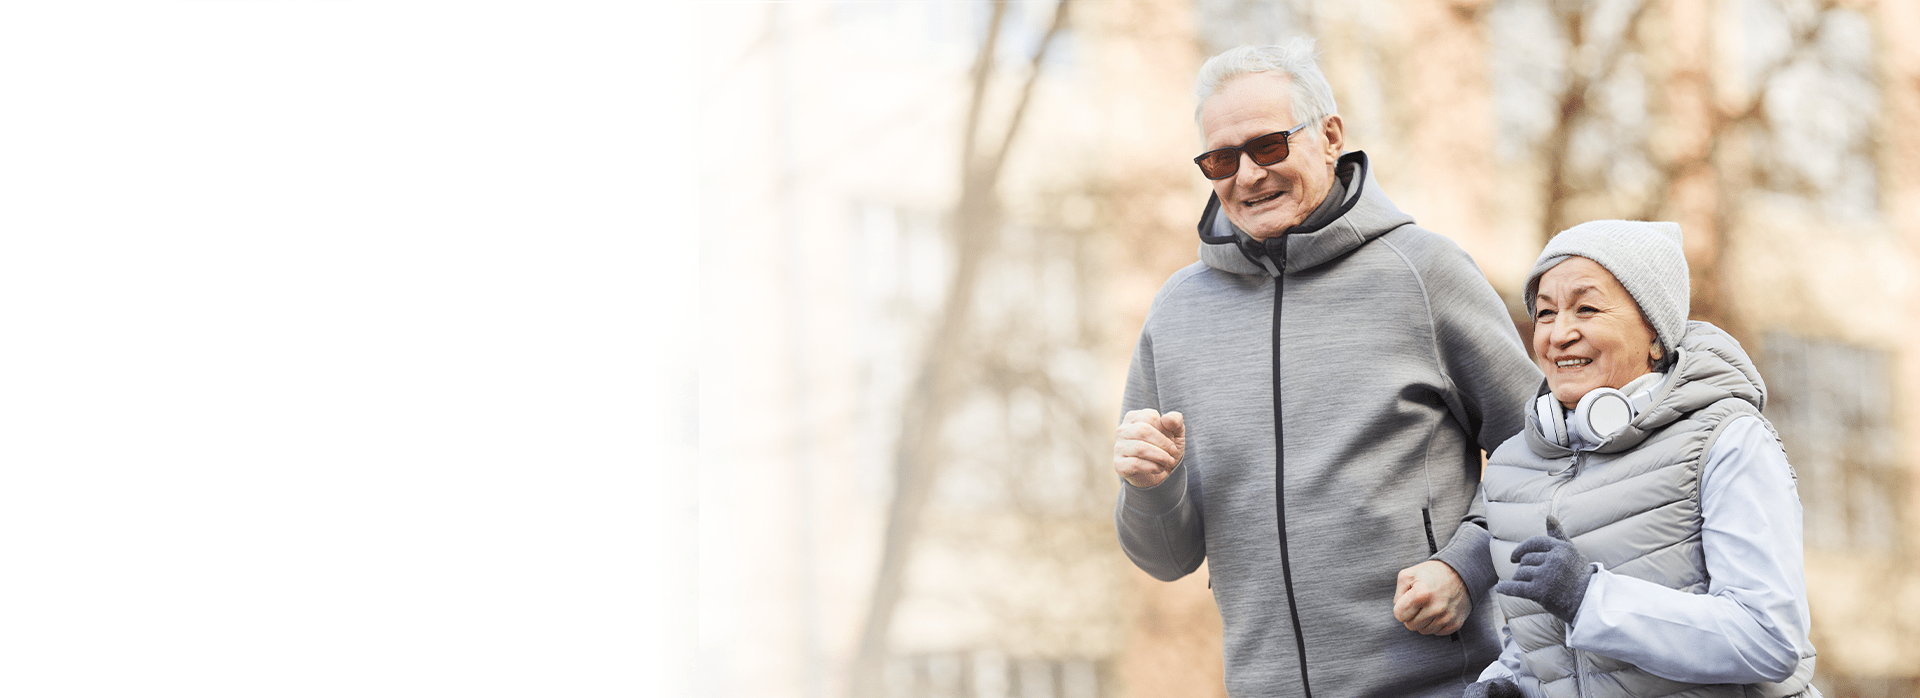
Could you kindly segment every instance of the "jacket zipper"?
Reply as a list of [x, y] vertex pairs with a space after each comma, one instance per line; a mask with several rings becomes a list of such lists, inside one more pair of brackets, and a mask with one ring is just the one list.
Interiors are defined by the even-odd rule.
[[1311, 698], [1311, 694], [1304, 638], [1291, 573], [1285, 510], [1284, 477], [1284, 436], [1281, 386], [1282, 314], [1284, 283], [1285, 251], [1282, 243], [1274, 278], [1274, 307], [1272, 319], [1272, 369], [1276, 471], [1276, 516], [1284, 582], [1295, 639], [1304, 697]]

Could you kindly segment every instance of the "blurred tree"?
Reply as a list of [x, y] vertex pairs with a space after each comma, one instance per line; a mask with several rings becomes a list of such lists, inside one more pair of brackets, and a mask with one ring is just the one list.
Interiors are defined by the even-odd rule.
[[[1764, 191], [1814, 199], [1830, 193], [1824, 181], [1807, 175], [1808, 162], [1766, 156], [1789, 138], [1785, 130], [1795, 125], [1782, 110], [1781, 93], [1804, 89], [1807, 72], [1832, 73], [1846, 47], [1830, 40], [1829, 27], [1851, 12], [1833, 0], [1806, 2], [1759, 0], [1718, 5], [1710, 0], [1579, 3], [1513, 0], [1494, 5], [1501, 20], [1514, 23], [1505, 36], [1531, 36], [1533, 41], [1513, 48], [1506, 58], [1531, 64], [1525, 79], [1507, 83], [1509, 104], [1551, 104], [1549, 123], [1526, 151], [1537, 157], [1541, 168], [1539, 243], [1574, 224], [1597, 217], [1679, 221], [1686, 230], [1694, 293], [1693, 315], [1747, 335], [1728, 297], [1730, 277], [1726, 264], [1747, 198]], [[1765, 25], [1783, 30], [1781, 40], [1757, 47], [1757, 34], [1727, 30], [1746, 28], [1755, 13], [1766, 13]], [[1502, 130], [1526, 139], [1525, 128]]]
[[995, 66], [1010, 4], [992, 3], [984, 38], [971, 71], [971, 91], [962, 133], [960, 192], [953, 212], [951, 257], [955, 263], [936, 328], [927, 343], [905, 402], [895, 454], [894, 488], [871, 602], [852, 669], [851, 694], [857, 698], [877, 698], [884, 695], [884, 671], [889, 655], [888, 641], [897, 608], [906, 592], [905, 575], [942, 463], [949, 458], [941, 436], [963, 404], [966, 379], [980, 370], [980, 357], [967, 352], [977, 334], [975, 305], [984, 274], [1005, 217], [998, 187], [1052, 45], [1068, 22], [1070, 0], [1058, 0], [1052, 20], [1035, 50], [1009, 117], [998, 129], [989, 129], [986, 108], [995, 81], [1003, 75]]

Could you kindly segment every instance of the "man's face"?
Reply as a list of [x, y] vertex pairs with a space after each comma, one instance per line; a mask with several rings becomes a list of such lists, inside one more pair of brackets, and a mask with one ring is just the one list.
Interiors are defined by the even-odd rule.
[[[1289, 155], [1283, 161], [1267, 166], [1256, 165], [1248, 155], [1240, 153], [1239, 169], [1234, 175], [1211, 182], [1229, 220], [1255, 239], [1267, 239], [1301, 223], [1328, 196], [1334, 176], [1334, 167], [1343, 146], [1343, 129], [1338, 116], [1330, 116], [1322, 124], [1311, 124], [1289, 138]], [[1243, 145], [1246, 141], [1295, 126], [1288, 91], [1290, 78], [1282, 73], [1262, 72], [1239, 76], [1231, 80], [1204, 103], [1200, 116], [1205, 151]]]

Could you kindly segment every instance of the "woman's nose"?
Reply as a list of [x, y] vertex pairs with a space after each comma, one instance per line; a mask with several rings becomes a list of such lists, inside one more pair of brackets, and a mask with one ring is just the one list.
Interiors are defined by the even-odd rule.
[[1554, 323], [1550, 340], [1556, 348], [1564, 349], [1569, 347], [1580, 339], [1581, 335], [1573, 323], [1561, 322]]

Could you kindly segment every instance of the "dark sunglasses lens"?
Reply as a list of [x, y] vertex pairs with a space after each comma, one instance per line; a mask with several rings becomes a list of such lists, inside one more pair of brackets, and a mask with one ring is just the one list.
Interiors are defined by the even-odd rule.
[[1232, 149], [1222, 149], [1207, 153], [1200, 157], [1197, 161], [1205, 176], [1210, 179], [1221, 179], [1235, 174], [1238, 168], [1239, 160], [1239, 151]]
[[1261, 137], [1248, 143], [1243, 147], [1255, 163], [1264, 166], [1272, 165], [1284, 160], [1289, 155], [1288, 134], [1283, 132]]

